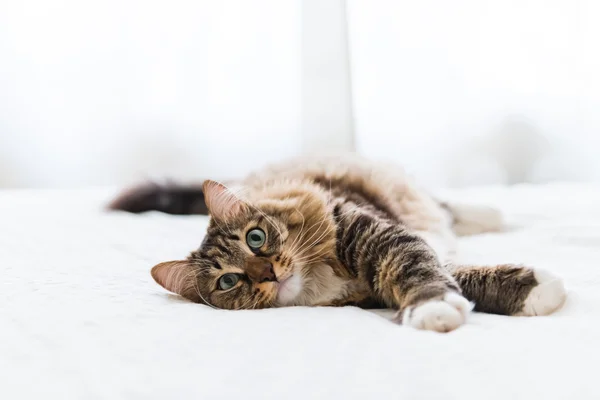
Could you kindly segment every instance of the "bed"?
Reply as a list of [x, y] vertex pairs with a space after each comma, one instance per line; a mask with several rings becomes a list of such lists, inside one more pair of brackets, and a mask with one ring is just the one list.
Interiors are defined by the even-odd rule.
[[506, 212], [508, 227], [503, 233], [464, 238], [459, 242], [462, 261], [484, 263], [518, 261], [548, 269], [564, 277], [570, 296], [561, 310], [552, 316], [532, 318], [507, 317], [474, 313], [467, 325], [448, 334], [417, 331], [390, 323], [387, 313], [350, 308], [294, 308], [253, 311], [221, 311], [190, 303], [166, 292], [151, 280], [149, 269], [159, 261], [183, 257], [201, 242], [207, 218], [170, 216], [157, 213], [138, 215], [105, 212], [102, 207], [115, 191], [102, 189], [70, 191], [0, 190], [0, 377], [0, 398], [89, 399], [271, 399], [375, 399], [599, 399], [597, 363], [600, 357], [600, 186], [551, 184], [540, 186], [489, 187], [447, 192], [446, 197], [497, 206]]

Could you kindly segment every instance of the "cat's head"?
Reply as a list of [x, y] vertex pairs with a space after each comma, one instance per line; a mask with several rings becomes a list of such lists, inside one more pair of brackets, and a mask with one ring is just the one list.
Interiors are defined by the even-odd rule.
[[317, 264], [330, 263], [335, 257], [335, 228], [325, 193], [311, 186], [294, 183], [282, 183], [248, 191], [243, 194], [235, 193], [215, 181], [206, 181], [203, 187], [204, 196], [211, 218], [205, 238], [200, 247], [185, 260], [165, 262], [157, 265], [152, 269], [152, 276], [161, 286], [190, 300], [223, 309], [245, 309], [302, 304], [311, 289], [306, 285], [311, 278], [311, 267]]

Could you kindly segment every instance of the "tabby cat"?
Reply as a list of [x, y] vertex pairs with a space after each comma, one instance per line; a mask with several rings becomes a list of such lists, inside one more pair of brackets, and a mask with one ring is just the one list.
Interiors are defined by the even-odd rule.
[[203, 243], [184, 260], [164, 262], [152, 268], [152, 276], [161, 286], [190, 300], [221, 309], [248, 309], [289, 306], [334, 306], [353, 305], [365, 308], [392, 308], [397, 310], [395, 321], [415, 328], [444, 332], [452, 331], [465, 322], [471, 310], [508, 315], [547, 315], [560, 307], [567, 296], [562, 281], [548, 272], [519, 265], [467, 266], [452, 264], [456, 235], [475, 234], [502, 229], [500, 213], [492, 209], [439, 203], [418, 187], [398, 167], [374, 163], [354, 156], [295, 161], [272, 166], [228, 186], [209, 180], [200, 186], [144, 185], [126, 191], [110, 205], [111, 209], [138, 212], [154, 210], [175, 214], [210, 214], [211, 218]]

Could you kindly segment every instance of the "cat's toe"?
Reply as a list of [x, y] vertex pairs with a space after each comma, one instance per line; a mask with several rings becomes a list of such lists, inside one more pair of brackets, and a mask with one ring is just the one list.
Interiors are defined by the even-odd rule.
[[440, 332], [448, 332], [457, 328], [465, 322], [468, 315], [472, 309], [471, 303], [459, 294], [455, 293], [447, 293], [442, 300], [434, 300], [428, 301], [413, 308], [409, 307], [402, 313], [402, 324], [418, 329], [430, 330]]
[[563, 280], [549, 272], [542, 269], [534, 269], [534, 276], [537, 282], [537, 286], [533, 287], [524, 302], [522, 311], [516, 314], [520, 316], [541, 316], [551, 314], [562, 306], [566, 299], [566, 291]]

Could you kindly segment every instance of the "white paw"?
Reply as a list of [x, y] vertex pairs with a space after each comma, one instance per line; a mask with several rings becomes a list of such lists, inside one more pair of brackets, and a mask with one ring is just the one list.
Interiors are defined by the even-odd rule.
[[457, 293], [448, 292], [442, 300], [432, 300], [424, 303], [414, 308], [408, 307], [404, 312], [402, 318], [402, 324], [418, 329], [430, 330], [440, 332], [448, 332], [457, 328], [465, 322], [469, 314], [474, 306], [466, 299]]
[[541, 316], [550, 314], [558, 309], [565, 302], [566, 296], [566, 291], [562, 279], [543, 269], [534, 269], [534, 275], [538, 285], [531, 290], [524, 303], [523, 310], [516, 315], [525, 316]]

